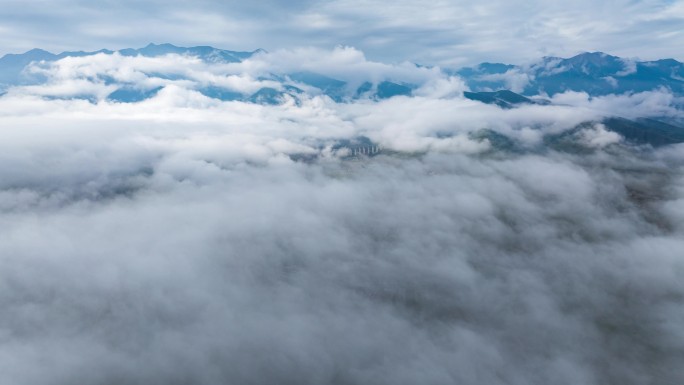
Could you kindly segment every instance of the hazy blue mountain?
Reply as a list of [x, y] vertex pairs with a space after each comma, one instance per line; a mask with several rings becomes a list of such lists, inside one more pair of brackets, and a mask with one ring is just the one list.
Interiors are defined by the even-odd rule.
[[[652, 119], [646, 119], [642, 118], [633, 120], [617, 117], [610, 117], [601, 121], [606, 130], [620, 134], [626, 142], [632, 145], [644, 145], [654, 147], [658, 147], [680, 143], [684, 143], [684, 128]], [[581, 132], [586, 129], [590, 129], [598, 122], [585, 122], [572, 129], [558, 134], [548, 135], [544, 137], [544, 147], [558, 151], [573, 153], [588, 153], [596, 150], [582, 142], [582, 137]]]
[[[513, 154], [519, 154], [532, 153], [541, 154], [554, 151], [578, 155], [586, 155], [596, 152], [599, 148], [588, 143], [584, 134], [584, 130], [594, 130], [597, 123], [602, 123], [606, 130], [619, 133], [625, 140], [602, 147], [610, 151], [634, 150], [633, 145], [645, 145], [655, 147], [659, 147], [671, 144], [684, 143], [684, 128], [675, 126], [654, 119], [641, 119], [631, 120], [620, 118], [607, 118], [600, 121], [587, 121], [580, 124], [571, 129], [558, 133], [546, 134], [538, 145], [531, 146], [494, 130], [486, 128], [472, 131], [468, 134], [469, 139], [477, 141], [487, 141], [491, 148], [481, 155], [488, 157], [507, 157]], [[337, 139], [331, 146], [332, 151], [347, 151], [346, 159], [370, 157], [384, 155], [398, 155], [398, 153], [384, 149], [365, 135], [348, 139]], [[320, 154], [303, 153], [293, 154], [289, 157], [296, 161], [308, 162], [317, 159]], [[452, 137], [454, 134], [445, 134], [438, 137]], [[329, 143], [321, 144], [321, 148]]]
[[486, 62], [480, 64], [476, 67], [467, 67], [454, 71], [447, 69], [446, 72], [451, 75], [457, 75], [463, 78], [467, 83], [471, 90], [476, 91], [494, 91], [509, 88], [505, 82], [501, 79], [501, 76], [510, 70], [515, 70], [516, 66], [508, 64], [496, 63], [490, 63]]
[[411, 95], [412, 88], [409, 86], [395, 83], [387, 81], [383, 81], [377, 85], [377, 99], [387, 99], [396, 96], [407, 96]]
[[684, 128], [663, 122], [658, 120], [642, 118], [634, 120], [615, 117], [606, 119], [603, 122], [607, 129], [620, 134], [627, 140], [636, 144], [647, 144], [655, 147], [684, 142]]
[[453, 72], [464, 78], [469, 87], [474, 91], [494, 91], [502, 89], [511, 89], [513, 82], [528, 79], [522, 88], [522, 95], [554, 94], [569, 91], [583, 91], [593, 96], [648, 91], [660, 88], [668, 89], [678, 95], [684, 95], [684, 64], [672, 59], [666, 59], [654, 61], [636, 61], [625, 59], [599, 52], [588, 52], [569, 58], [546, 57], [532, 65], [524, 66], [496, 63], [483, 63], [475, 67], [464, 68]]
[[375, 99], [381, 100], [382, 99], [388, 99], [395, 96], [410, 96], [414, 87], [412, 85], [400, 84], [388, 81], [383, 81], [375, 85], [370, 82], [365, 82], [357, 88], [355, 95], [356, 97], [369, 96]]
[[58, 56], [46, 51], [39, 49], [33, 49], [22, 54], [8, 54], [0, 58], [0, 85], [3, 84], [9, 85], [14, 84], [19, 84], [21, 80], [20, 75], [23, 69], [32, 62], [37, 61], [48, 61], [57, 60]]
[[135, 56], [139, 55], [149, 57], [156, 57], [171, 54], [175, 54], [192, 56], [196, 56], [208, 62], [223, 62], [227, 63], [236, 62], [240, 62], [256, 54], [265, 51], [260, 49], [249, 52], [241, 52], [219, 49], [209, 46], [181, 47], [166, 43], [164, 44], [150, 44], [144, 48], [136, 49], [125, 49], [118, 51], [121, 55], [128, 56]]
[[[551, 95], [569, 90], [586, 92], [593, 96], [645, 91], [664, 88], [680, 96], [684, 95], [684, 64], [672, 59], [642, 62], [625, 59], [593, 51], [568, 58], [546, 57], [531, 65], [522, 66], [498, 63], [483, 63], [477, 66], [445, 72], [460, 75], [472, 91], [465, 93], [465, 97], [505, 108], [511, 108], [528, 103], [545, 103], [538, 98], [528, 97], [547, 94]], [[364, 82], [359, 86], [321, 74], [312, 72], [269, 74], [263, 79], [280, 83], [278, 88], [267, 87], [253, 94], [245, 94], [236, 90], [213, 84], [197, 84], [194, 89], [209, 97], [226, 101], [237, 100], [271, 104], [283, 102], [285, 94], [296, 99], [301, 96], [302, 89], [313, 90], [313, 94], [323, 94], [340, 103], [360, 98], [379, 100], [399, 96], [410, 96], [416, 86], [397, 79]], [[9, 87], [18, 85], [39, 84], [47, 80], [24, 70], [33, 62], [50, 62], [64, 58], [117, 53], [121, 55], [154, 57], [171, 54], [194, 56], [208, 63], [236, 63], [266, 51], [260, 50], [245, 52], [225, 50], [207, 46], [181, 47], [170, 44], [150, 44], [142, 48], [130, 48], [114, 51], [105, 49], [91, 52], [79, 51], [55, 54], [36, 48], [22, 54], [9, 54], [0, 58], [0, 95]], [[116, 80], [100, 73], [97, 78], [105, 84], [119, 86], [107, 99], [120, 102], [136, 102], [154, 96], [159, 89], [143, 90], [132, 84], [117, 84]], [[177, 73], [159, 73], [146, 73], [146, 76], [167, 80], [187, 80]]]
[[311, 72], [300, 72], [287, 75], [289, 79], [301, 83], [318, 88], [326, 95], [330, 96], [334, 100], [339, 102], [349, 98], [356, 98], [366, 96], [376, 99], [387, 99], [396, 96], [410, 96], [414, 86], [387, 81], [382, 81], [375, 84], [368, 81], [363, 83], [360, 87], [358, 87], [354, 94], [350, 96], [350, 91], [346, 82], [315, 73]]
[[515, 141], [502, 134], [490, 129], [481, 129], [468, 134], [470, 139], [480, 141], [488, 140], [493, 152], [522, 152], [522, 148], [515, 143]]
[[69, 51], [55, 54], [39, 49], [33, 49], [22, 54], [8, 54], [0, 58], [0, 88], [13, 85], [39, 83], [41, 79], [33, 78], [22, 72], [29, 63], [44, 61], [49, 62], [68, 57], [81, 57], [95, 55], [100, 53], [109, 54], [116, 52], [124, 56], [138, 56], [155, 57], [170, 54], [196, 56], [207, 62], [216, 63], [228, 63], [239, 62], [264, 51], [260, 49], [249, 52], [242, 52], [219, 49], [210, 46], [180, 47], [169, 44], [149, 44], [148, 46], [138, 49], [129, 48], [116, 51], [104, 49], [90, 52], [80, 51]]
[[534, 100], [508, 90], [500, 90], [493, 92], [464, 92], [464, 97], [473, 100], [482, 102], [488, 104], [493, 104], [503, 108], [513, 108], [522, 104], [548, 104], [549, 102], [544, 100], [540, 101], [538, 100]]
[[199, 92], [208, 97], [225, 101], [241, 100], [245, 96], [240, 93], [226, 88], [214, 86], [208, 86], [198, 89]]
[[[194, 89], [208, 97], [228, 101], [238, 100], [266, 104], [275, 104], [283, 102], [287, 94], [297, 100], [303, 92], [301, 86], [308, 86], [319, 90], [312, 93], [326, 95], [338, 102], [342, 102], [359, 98], [385, 99], [401, 95], [411, 95], [414, 85], [384, 80], [376, 83], [367, 82], [356, 91], [347, 82], [312, 72], [296, 72], [287, 74], [272, 74], [261, 79], [278, 82], [282, 85], [277, 88], [266, 87], [253, 94], [247, 94], [222, 86], [210, 84], [198, 85]], [[37, 48], [22, 54], [8, 54], [0, 59], [0, 96], [10, 87], [20, 85], [39, 84], [48, 80], [35, 74], [31, 74], [24, 70], [28, 65], [35, 62], [50, 62], [69, 57], [81, 57], [99, 54], [111, 54], [116, 53], [125, 56], [157, 57], [170, 54], [176, 54], [197, 57], [208, 63], [233, 63], [240, 62], [265, 51], [260, 49], [248, 52], [232, 51], [220, 49], [209, 46], [181, 47], [166, 43], [167, 44], [150, 44], [142, 48], [128, 48], [115, 51], [104, 49], [91, 52], [82, 51], [64, 52], [57, 55]], [[98, 74], [97, 79], [105, 84], [119, 86], [106, 99], [118, 102], [138, 102], [154, 96], [161, 88], [145, 89], [133, 84], [118, 84], [117, 80], [106, 74]], [[167, 80], [187, 80], [177, 73], [149, 72], [147, 76]], [[90, 100], [92, 95], [85, 98]]]
[[153, 89], [149, 90], [144, 90], [138, 89], [131, 87], [122, 87], [115, 91], [110, 94], [107, 99], [114, 101], [121, 102], [136, 102], [141, 101], [147, 99], [156, 95], [158, 91], [162, 89], [162, 87], [157, 87]]
[[346, 82], [328, 77], [323, 75], [306, 71], [308, 72], [299, 72], [287, 75], [291, 80], [317, 88], [336, 101], [342, 101], [346, 93]]
[[[81, 57], [95, 55], [101, 53], [107, 54], [111, 54], [115, 51], [113, 51], [106, 49], [101, 49], [101, 50], [89, 52], [83, 51], [66, 51], [54, 56], [55, 56], [55, 59], [59, 59], [67, 57]], [[45, 59], [43, 60], [50, 61], [46, 59]]]
[[471, 132], [468, 136], [474, 140], [482, 141], [487, 140], [492, 148], [492, 152], [518, 153], [554, 150], [568, 153], [581, 154], [593, 152], [597, 149], [587, 144], [582, 132], [587, 129], [591, 130], [598, 123], [602, 123], [604, 128], [608, 131], [617, 133], [628, 143], [632, 145], [645, 145], [657, 147], [680, 143], [684, 143], [684, 127], [677, 126], [653, 119], [646, 119], [642, 118], [633, 120], [617, 117], [612, 117], [596, 121], [588, 121], [580, 124], [571, 129], [555, 134], [548, 134], [544, 136], [542, 145], [530, 148], [503, 134], [490, 129], [482, 129]]

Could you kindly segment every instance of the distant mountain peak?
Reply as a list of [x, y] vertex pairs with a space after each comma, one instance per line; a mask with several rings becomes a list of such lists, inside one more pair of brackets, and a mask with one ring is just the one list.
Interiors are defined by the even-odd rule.
[[[672, 59], [644, 62], [621, 58], [602, 52], [582, 52], [569, 58], [545, 57], [533, 64], [519, 65], [491, 62], [485, 62], [471, 68], [464, 68], [457, 71], [443, 70], [448, 75], [459, 75], [470, 89], [466, 97], [507, 108], [523, 104], [543, 104], [542, 98], [569, 91], [584, 92], [591, 96], [642, 92], [656, 90], [668, 90], [677, 96], [684, 96], [684, 64]], [[224, 100], [246, 100], [254, 95], [255, 100], [278, 101], [299, 95], [298, 88], [314, 95], [326, 95], [336, 101], [366, 98], [379, 100], [396, 96], [409, 96], [420, 86], [404, 79], [376, 79], [359, 77], [353, 81], [336, 79], [320, 73], [292, 69], [287, 72], [277, 72], [270, 74], [259, 74], [261, 81], [270, 83], [247, 88], [195, 79], [190, 81], [193, 89], [209, 97]], [[127, 57], [159, 57], [174, 55], [196, 59], [208, 64], [238, 63], [268, 51], [260, 48], [253, 51], [230, 51], [206, 45], [185, 47], [167, 43], [150, 43], [141, 48], [127, 48], [114, 51], [104, 49], [91, 52], [78, 51], [55, 54], [36, 48], [21, 54], [8, 54], [0, 59], [0, 90], [47, 81], [48, 71], [26, 71], [28, 65], [50, 67], [49, 63], [68, 57], [86, 57], [99, 54], [115, 54]], [[104, 74], [101, 79], [109, 88], [120, 87], [113, 95], [113, 100], [140, 100], [154, 96], [150, 87], [135, 87], [125, 82], [118, 84]], [[163, 83], [167, 80], [188, 80], [192, 75], [164, 72], [163, 68], [160, 73], [154, 73], [155, 81]], [[167, 60], [180, 60], [170, 56]]]
[[577, 58], [606, 58], [604, 57], [618, 58], [615, 56], [613, 56], [603, 52], [599, 51], [595, 51], [593, 52], [589, 51], [585, 51], [570, 58], [570, 59]]
[[645, 62], [622, 58], [598, 51], [593, 52], [584, 52], [569, 58], [545, 57], [536, 63], [523, 66], [483, 63], [475, 67], [461, 69], [455, 72], [463, 78], [472, 91], [490, 91], [500, 89], [510, 89], [514, 85], [524, 95], [552, 95], [569, 91], [585, 92], [592, 96], [612, 94], [632, 93], [664, 89], [668, 90], [676, 95], [684, 95], [684, 64], [672, 59]]
[[179, 47], [169, 43], [160, 43], [162, 44], [149, 43], [145, 48], [163, 47], [174, 48], [181, 48]]
[[601, 66], [614, 63], [615, 62], [621, 60], [619, 57], [614, 56], [601, 52], [585, 52], [564, 60], [569, 63], [585, 65], [588, 64], [596, 66]]
[[34, 48], [24, 53], [24, 55], [54, 55], [50, 52], [39, 48]]

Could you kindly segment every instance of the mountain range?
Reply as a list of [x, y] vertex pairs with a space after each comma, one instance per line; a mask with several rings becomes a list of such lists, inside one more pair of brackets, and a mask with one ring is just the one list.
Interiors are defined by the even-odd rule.
[[[302, 86], [311, 87], [339, 102], [360, 97], [368, 97], [378, 99], [384, 99], [400, 95], [410, 95], [415, 85], [391, 82], [386, 80], [373, 82], [369, 80], [351, 89], [346, 82], [323, 75], [306, 71], [284, 74], [270, 74], [259, 79], [281, 83], [281, 88], [265, 87], [254, 93], [247, 94], [221, 85], [204, 84], [197, 88], [199, 92], [209, 97], [226, 101], [238, 100], [264, 104], [279, 104], [285, 95], [295, 98], [303, 93]], [[249, 52], [229, 51], [208, 46], [180, 47], [170, 44], [150, 44], [145, 47], [137, 49], [129, 48], [116, 51], [104, 49], [90, 52], [78, 51], [63, 52], [57, 55], [40, 49], [33, 49], [22, 54], [8, 54], [0, 58], [0, 95], [13, 86], [20, 86], [40, 84], [47, 80], [27, 71], [28, 65], [55, 62], [63, 58], [94, 56], [100, 54], [110, 55], [115, 54], [130, 57], [158, 57], [173, 54], [189, 57], [196, 57], [209, 64], [217, 64], [240, 63], [266, 51], [261, 49]], [[118, 102], [137, 102], [154, 96], [162, 87], [142, 88], [137, 85], [127, 84], [119, 84], [120, 87], [109, 94], [106, 99]], [[112, 79], [102, 78], [104, 82], [112, 83]], [[162, 77], [169, 78], [168, 74], [158, 74]], [[173, 80], [183, 80], [176, 75]]]
[[207, 62], [217, 63], [221, 62], [225, 63], [240, 62], [254, 55], [265, 51], [260, 49], [250, 52], [241, 52], [218, 49], [210, 46], [180, 47], [169, 44], [150, 44], [145, 47], [138, 49], [129, 48], [116, 51], [105, 49], [90, 52], [80, 51], [69, 51], [56, 54], [40, 49], [33, 49], [21, 54], [8, 54], [0, 58], [0, 84], [11, 85], [21, 84], [27, 82], [22, 77], [22, 72], [26, 66], [33, 62], [50, 62], [69, 57], [79, 57], [92, 56], [98, 54], [112, 54], [116, 52], [123, 56], [133, 56], [156, 57], [172, 54], [196, 56]]
[[[677, 96], [684, 96], [684, 64], [673, 59], [666, 59], [654, 61], [639, 61], [621, 58], [598, 52], [587, 52], [570, 58], [546, 57], [532, 64], [518, 65], [499, 63], [483, 63], [476, 66], [457, 69], [441, 69], [445, 75], [458, 76], [463, 79], [471, 91], [466, 97], [484, 102], [491, 102], [505, 108], [526, 101], [520, 98], [540, 95], [549, 96], [568, 91], [586, 92], [590, 96], [631, 93], [661, 89], [667, 90]], [[248, 95], [224, 86], [205, 85], [198, 90], [207, 96], [223, 100], [241, 100], [262, 103], [278, 103], [281, 97], [286, 94], [295, 97], [303, 92], [302, 86], [313, 87], [337, 102], [364, 97], [384, 99], [400, 95], [410, 95], [418, 85], [398, 79], [374, 81], [370, 79], [351, 89], [347, 82], [312, 72], [303, 71], [284, 74], [272, 74], [261, 79], [282, 83], [284, 87], [262, 89]], [[128, 48], [115, 51], [105, 49], [91, 52], [77, 51], [55, 54], [39, 49], [33, 49], [22, 54], [8, 54], [0, 58], [0, 91], [19, 85], [41, 84], [45, 79], [27, 74], [26, 67], [32, 63], [47, 63], [70, 57], [82, 57], [100, 54], [128, 56], [157, 57], [172, 54], [196, 57], [207, 63], [238, 63], [267, 51], [260, 49], [249, 52], [229, 51], [208, 46], [180, 47], [170, 44], [151, 44], [139, 49]], [[160, 88], [141, 89], [127, 84], [123, 84], [107, 96], [110, 100], [122, 102], [136, 102], [153, 96]], [[495, 93], [503, 90], [509, 93], [493, 102]]]
[[[532, 64], [520, 65], [497, 63], [483, 63], [477, 66], [458, 69], [441, 69], [444, 76], [459, 76], [470, 89], [462, 94], [468, 99], [509, 109], [532, 104], [550, 105], [549, 98], [556, 94], [569, 91], [584, 92], [591, 97], [657, 90], [664, 90], [678, 97], [684, 96], [684, 64], [673, 59], [650, 61], [640, 61], [625, 59], [599, 52], [588, 52], [569, 58], [546, 57]], [[287, 73], [270, 73], [255, 80], [270, 83], [253, 92], [232, 88], [228, 85], [183, 78], [183, 74], [155, 72], [145, 74], [146, 80], [157, 79], [157, 84], [147, 85], [117, 80], [106, 74], [98, 73], [88, 80], [107, 87], [104, 98], [112, 102], [131, 103], [154, 97], [167, 83], [159, 85], [159, 81], [185, 81], [196, 91], [208, 97], [225, 101], [235, 100], [260, 104], [280, 104], [286, 99], [298, 101], [302, 95], [312, 93], [326, 95], [338, 103], [361, 99], [381, 100], [399, 96], [410, 96], [420, 85], [398, 79], [367, 80], [354, 84], [310, 71], [299, 71]], [[268, 55], [266, 51], [260, 49], [249, 52], [229, 51], [208, 46], [180, 47], [169, 44], [150, 44], [144, 48], [133, 49], [66, 52], [55, 54], [36, 48], [22, 54], [8, 54], [0, 58], [0, 96], [15, 87], [42, 84], [48, 80], [26, 70], [31, 65], [47, 65], [62, 59], [101, 55], [119, 55], [123, 57], [159, 57], [171, 54], [198, 58], [206, 64], [221, 64], [240, 63], [261, 54]], [[631, 142], [656, 146], [684, 142], [684, 129], [680, 128], [680, 122], [641, 119], [629, 120], [617, 116], [602, 120], [606, 129], [617, 132]], [[476, 135], [504, 148], [510, 147], [501, 135], [485, 130]], [[73, 95], [40, 95], [46, 98], [83, 98], [96, 102], [103, 97], [86, 93]], [[573, 137], [570, 132], [546, 144], [565, 147]]]
[[537, 95], [552, 95], [569, 91], [585, 92], [592, 96], [641, 92], [657, 89], [666, 89], [679, 96], [684, 95], [684, 64], [673, 59], [665, 59], [654, 61], [640, 61], [613, 56], [600, 52], [588, 52], [569, 58], [547, 57], [528, 65], [515, 65], [499, 63], [483, 63], [477, 66], [448, 71], [462, 77], [473, 91], [494, 91], [506, 89], [528, 96]]

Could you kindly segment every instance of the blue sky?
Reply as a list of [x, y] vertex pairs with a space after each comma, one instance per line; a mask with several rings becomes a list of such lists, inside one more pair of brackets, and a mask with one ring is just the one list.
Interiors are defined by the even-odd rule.
[[140, 47], [150, 42], [168, 42], [180, 45], [211, 45], [234, 50], [275, 49], [312, 46], [327, 49], [340, 45], [348, 45], [363, 50], [370, 59], [385, 61], [409, 60], [426, 64], [461, 65], [487, 60], [521, 63], [546, 55], [568, 56], [584, 51], [598, 50], [621, 56], [648, 59], [671, 57], [682, 60], [681, 43], [684, 39], [684, 2], [659, 0], [634, 1], [620, 0], [601, 2], [587, 0], [514, 2], [501, 0], [475, 2], [436, 0], [429, 3], [412, 0], [381, 1], [369, 0], [342, 0], [322, 1], [300, 0], [284, 2], [267, 0], [252, 4], [242, 1], [119, 0], [114, 1], [56, 0], [0, 0], [0, 53], [21, 52], [37, 47], [53, 51], [110, 48]]

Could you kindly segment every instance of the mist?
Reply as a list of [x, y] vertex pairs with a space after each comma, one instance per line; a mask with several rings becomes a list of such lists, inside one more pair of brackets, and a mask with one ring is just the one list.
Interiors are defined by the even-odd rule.
[[[684, 178], [683, 145], [654, 147], [632, 144], [596, 123], [578, 133], [579, 153], [546, 147], [544, 138], [608, 116], [681, 116], [677, 99], [665, 91], [595, 98], [573, 92], [555, 96], [552, 105], [530, 105], [508, 110], [463, 98], [463, 82], [433, 70], [375, 64], [353, 50], [337, 49], [316, 64], [349, 82], [367, 68], [378, 79], [408, 76], [420, 84], [414, 96], [338, 103], [321, 94], [272, 106], [213, 100], [193, 90], [193, 84], [168, 81], [154, 98], [136, 103], [79, 100], [67, 97], [90, 89], [95, 96], [108, 86], [90, 78], [91, 89], [73, 81], [84, 78], [81, 58], [44, 67], [47, 85], [16, 87], [0, 98], [0, 381], [4, 384], [417, 384], [676, 384], [684, 380]], [[262, 71], [299, 69], [286, 51], [245, 63], [231, 75], [238, 86], [251, 90]], [[159, 70], [179, 57], [143, 62], [97, 55], [95, 74], [129, 65], [130, 82], [146, 84], [152, 76], [136, 74], [136, 69]], [[506, 151], [472, 134], [484, 128], [508, 136], [520, 150]], [[197, 83], [219, 71], [185, 58]], [[355, 140], [377, 146], [375, 154], [352, 156]]]

